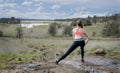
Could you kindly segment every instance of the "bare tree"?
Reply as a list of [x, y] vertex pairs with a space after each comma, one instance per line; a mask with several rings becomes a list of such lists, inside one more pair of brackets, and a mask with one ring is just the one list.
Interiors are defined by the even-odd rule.
[[17, 30], [17, 34], [16, 37], [20, 39], [21, 38], [23, 37], [23, 32], [22, 27], [17, 27], [16, 32]]

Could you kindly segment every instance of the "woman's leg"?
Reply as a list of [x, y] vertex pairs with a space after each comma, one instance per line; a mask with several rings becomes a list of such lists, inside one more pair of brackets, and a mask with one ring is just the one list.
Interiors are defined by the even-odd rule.
[[81, 58], [84, 59], [84, 47], [82, 45], [81, 50]]
[[71, 52], [75, 50], [78, 46], [76, 42], [74, 42], [68, 50], [67, 50], [65, 54], [61, 56], [61, 57], [58, 61], [58, 62], [62, 60], [68, 56]]
[[85, 42], [83, 40], [80, 46], [81, 46], [81, 59], [82, 57], [81, 61], [84, 62], [84, 50]]

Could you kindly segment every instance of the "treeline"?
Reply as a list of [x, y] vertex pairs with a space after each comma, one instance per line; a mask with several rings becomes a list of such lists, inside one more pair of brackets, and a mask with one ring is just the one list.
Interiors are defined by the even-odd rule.
[[[62, 26], [64, 27], [62, 35], [62, 36], [66, 35], [64, 36], [71, 36], [70, 30], [71, 31], [72, 30], [72, 26], [76, 26], [76, 20], [81, 19], [84, 25], [84, 26], [88, 26], [97, 25], [102, 24], [100, 25], [104, 24], [104, 26], [102, 30], [101, 35], [104, 37], [108, 37], [119, 38], [120, 36], [120, 14], [112, 14], [114, 15], [100, 16], [95, 16], [91, 17], [89, 16], [86, 18], [80, 18], [66, 19], [55, 19], [55, 21], [62, 21], [60, 22], [69, 21], [67, 22], [71, 21], [72, 22], [70, 25], [66, 25]], [[49, 28], [49, 34], [54, 35], [58, 32], [55, 31], [57, 31], [55, 27], [58, 27], [59, 23], [52, 23]], [[98, 32], [93, 32], [96, 33]], [[60, 25], [59, 27], [61, 27]], [[51, 28], [52, 27], [54, 28]]]
[[53, 21], [72, 21], [72, 25], [75, 25], [74, 21], [75, 23], [77, 19], [81, 19], [83, 22], [85, 26], [87, 26], [99, 23], [103, 22], [108, 23], [106, 22], [112, 21], [118, 19], [120, 19], [120, 13], [117, 14], [115, 14], [103, 16], [98, 16], [94, 15], [93, 17], [89, 16], [86, 18], [73, 18], [69, 19], [71, 18], [65, 19], [56, 19]]
[[11, 24], [20, 24], [21, 20], [18, 18], [12, 17], [10, 18], [0, 18], [0, 23]]

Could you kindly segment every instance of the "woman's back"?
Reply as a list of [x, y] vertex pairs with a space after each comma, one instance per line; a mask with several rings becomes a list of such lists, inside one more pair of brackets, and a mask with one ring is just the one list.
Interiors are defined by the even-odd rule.
[[83, 38], [83, 33], [84, 35], [83, 28], [74, 28], [73, 31], [73, 35], [74, 39], [78, 39]]

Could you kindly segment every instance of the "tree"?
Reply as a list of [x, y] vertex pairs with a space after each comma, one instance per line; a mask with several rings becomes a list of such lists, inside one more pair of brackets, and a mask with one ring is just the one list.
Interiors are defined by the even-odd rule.
[[16, 21], [15, 17], [11, 17], [10, 20], [10, 24], [15, 24], [15, 19]]
[[52, 23], [49, 25], [48, 32], [50, 35], [55, 36], [56, 33], [57, 35], [57, 27], [56, 29], [57, 23]]
[[108, 18], [108, 16], [104, 16], [106, 17], [103, 17], [103, 22], [104, 20], [105, 24], [107, 24]]
[[76, 21], [80, 19], [81, 18], [75, 18], [77, 19], [73, 19], [71, 24], [70, 25], [72, 26], [76, 26]]
[[93, 24], [91, 22], [87, 17], [85, 24], [85, 26], [89, 26]]
[[112, 20], [116, 21], [114, 20], [117, 20], [119, 18], [119, 14], [114, 14], [111, 16]]
[[119, 17], [120, 19], [119, 14], [115, 14], [110, 17], [111, 18], [111, 22], [107, 23], [104, 27], [103, 32], [102, 30], [103, 36], [108, 37], [120, 37], [120, 24]]
[[23, 37], [23, 32], [22, 27], [17, 27], [16, 32], [17, 30], [17, 34], [16, 37], [20, 39], [21, 38]]
[[20, 24], [20, 21], [22, 21], [18, 18], [12, 17], [10, 18], [0, 18], [0, 23], [4, 23], [11, 24]]
[[111, 22], [113, 23], [107, 23], [104, 27], [103, 31], [102, 32], [103, 36], [108, 37], [120, 37], [120, 23], [116, 21]]
[[89, 16], [88, 15], [87, 19], [91, 20], [91, 17]]
[[93, 19], [93, 21], [96, 25], [97, 21], [97, 16], [94, 16]]
[[4, 36], [3, 35], [3, 31], [0, 30], [0, 37]]

